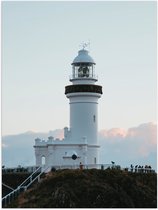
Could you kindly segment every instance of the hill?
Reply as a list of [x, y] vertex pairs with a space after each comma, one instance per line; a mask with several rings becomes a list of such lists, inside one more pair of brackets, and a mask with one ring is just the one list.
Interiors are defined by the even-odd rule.
[[[29, 173], [3, 173], [2, 176], [2, 183], [6, 184], [10, 187], [14, 189], [15, 189], [31, 174]], [[8, 189], [6, 186], [2, 185], [2, 197], [3, 197], [12, 191], [13, 190]]]
[[132, 173], [124, 171], [111, 169], [103, 170], [92, 169], [90, 170], [70, 170], [59, 170], [55, 172], [51, 172], [44, 178], [30, 189], [19, 196], [9, 207], [20, 208], [61, 208], [65, 207], [70, 208], [124, 208], [122, 207], [131, 208], [155, 208], [157, 205], [157, 177], [156, 173]]

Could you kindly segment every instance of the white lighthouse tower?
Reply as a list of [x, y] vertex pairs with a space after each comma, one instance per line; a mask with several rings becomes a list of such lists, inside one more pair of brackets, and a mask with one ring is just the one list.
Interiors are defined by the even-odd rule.
[[84, 49], [79, 50], [77, 57], [73, 60], [72, 65], [72, 74], [69, 80], [73, 83], [65, 87], [65, 92], [66, 96], [69, 100], [70, 104], [70, 128], [66, 127], [64, 129], [64, 136], [63, 140], [55, 139], [51, 136], [46, 141], [36, 137], [34, 147], [35, 149], [36, 165], [39, 166], [45, 165], [46, 166], [64, 167], [82, 164], [86, 165], [98, 163], [98, 149], [99, 147], [97, 138], [98, 132], [98, 100], [101, 96], [102, 92], [102, 87], [95, 84], [97, 81], [97, 77], [94, 71], [95, 63], [92, 57], [90, 56], [88, 51]]
[[98, 143], [97, 139], [98, 133], [98, 100], [101, 96], [102, 92], [102, 87], [94, 84], [98, 80], [95, 74], [95, 63], [92, 57], [90, 56], [88, 51], [83, 48], [83, 49], [79, 51], [77, 57], [73, 60], [72, 65], [72, 75], [69, 79], [73, 84], [65, 87], [65, 93], [70, 102], [70, 124], [71, 138], [73, 142], [78, 144], [82, 142], [83, 138], [87, 143], [88, 149], [87, 156], [87, 163], [92, 164], [96, 164], [98, 161]]

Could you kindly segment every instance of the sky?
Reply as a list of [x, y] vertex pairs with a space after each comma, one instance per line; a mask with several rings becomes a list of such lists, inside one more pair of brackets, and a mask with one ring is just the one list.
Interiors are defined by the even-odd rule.
[[2, 2], [2, 135], [16, 134], [28, 131], [41, 132], [48, 132], [49, 130], [60, 129], [69, 125], [69, 102], [64, 93], [65, 86], [70, 84], [69, 79], [69, 75], [71, 75], [71, 65], [72, 61], [77, 54], [81, 43], [90, 41], [90, 45], [89, 50], [96, 63], [96, 73], [98, 76], [98, 80], [97, 84], [103, 86], [103, 93], [102, 97], [99, 101], [99, 130], [115, 128], [122, 128], [127, 129], [131, 127], [137, 126], [143, 123], [156, 122], [156, 2], [150, 2], [124, 1], [116, 2], [112, 1], [92, 2], [25, 2], [7, 2]]

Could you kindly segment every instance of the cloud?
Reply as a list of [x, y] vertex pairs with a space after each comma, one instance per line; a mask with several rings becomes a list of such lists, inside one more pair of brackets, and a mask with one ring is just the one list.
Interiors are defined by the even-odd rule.
[[156, 139], [157, 137], [157, 127], [155, 123], [153, 123], [149, 122], [151, 123], [141, 124], [141, 125], [137, 127], [131, 128], [128, 130], [128, 134], [127, 137], [136, 138], [134, 137], [139, 137], [139, 138], [151, 143], [152, 145], [156, 145], [157, 143]]
[[2, 144], [2, 148], [4, 148], [8, 147], [8, 145], [3, 143]]
[[156, 142], [157, 136], [157, 128], [156, 124], [149, 122], [151, 123], [148, 123], [142, 124], [136, 127], [129, 128], [127, 131], [121, 128], [113, 128], [109, 130], [103, 130], [99, 132], [99, 142], [101, 146], [100, 153], [100, 160], [103, 162], [109, 161], [114, 159], [118, 164], [129, 165], [131, 161], [131, 163], [140, 164], [148, 164], [153, 165], [156, 169], [156, 155], [157, 151], [156, 148], [157, 140]]
[[55, 138], [63, 139], [64, 137], [64, 130], [62, 129], [57, 129], [53, 131], [49, 131], [49, 135], [54, 137]]
[[2, 159], [3, 165], [5, 165], [8, 167], [15, 167], [19, 165], [29, 166], [30, 165], [35, 165], [35, 159], [34, 150], [33, 146], [35, 142], [34, 143], [35, 138], [40, 137], [38, 138], [44, 139], [48, 139], [49, 136], [53, 136], [56, 138], [62, 139], [63, 135], [63, 129], [55, 129], [57, 130], [47, 132], [47, 133], [38, 132], [38, 133], [30, 131], [28, 131], [24, 133], [15, 135], [11, 135], [3, 136], [2, 139]]
[[[131, 164], [150, 165], [156, 169], [157, 163], [156, 165], [157, 153], [156, 155], [157, 150], [156, 143], [157, 145], [156, 139], [157, 133], [156, 124], [152, 123], [145, 123], [135, 127], [130, 128], [127, 130], [120, 128], [113, 128], [108, 130], [104, 129], [99, 132], [99, 145], [101, 145], [99, 152], [100, 163], [111, 163], [111, 161], [115, 161], [115, 162], [123, 167], [129, 166]], [[10, 167], [21, 165], [35, 165], [35, 158], [33, 144], [34, 146], [34, 139], [38, 137], [42, 139], [46, 139], [50, 136], [55, 136], [53, 137], [63, 139], [63, 129], [57, 129], [46, 133], [36, 133], [31, 131], [21, 134], [15, 135], [11, 135], [2, 137], [2, 159], [3, 165]]]
[[121, 128], [111, 128], [113, 129], [105, 130], [101, 130], [99, 133], [101, 136], [107, 138], [111, 140], [113, 139], [117, 139], [118, 140], [124, 138], [127, 134], [126, 130]]

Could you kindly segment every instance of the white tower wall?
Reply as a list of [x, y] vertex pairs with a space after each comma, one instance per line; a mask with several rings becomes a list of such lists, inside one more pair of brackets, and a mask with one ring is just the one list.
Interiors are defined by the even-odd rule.
[[98, 99], [100, 96], [100, 94], [94, 93], [70, 93], [72, 94], [67, 94], [68, 99], [69, 97], [70, 103], [70, 123], [71, 137], [73, 142], [76, 143], [80, 143], [82, 138], [86, 137], [88, 145], [89, 144], [95, 145], [97, 144], [98, 126]]

